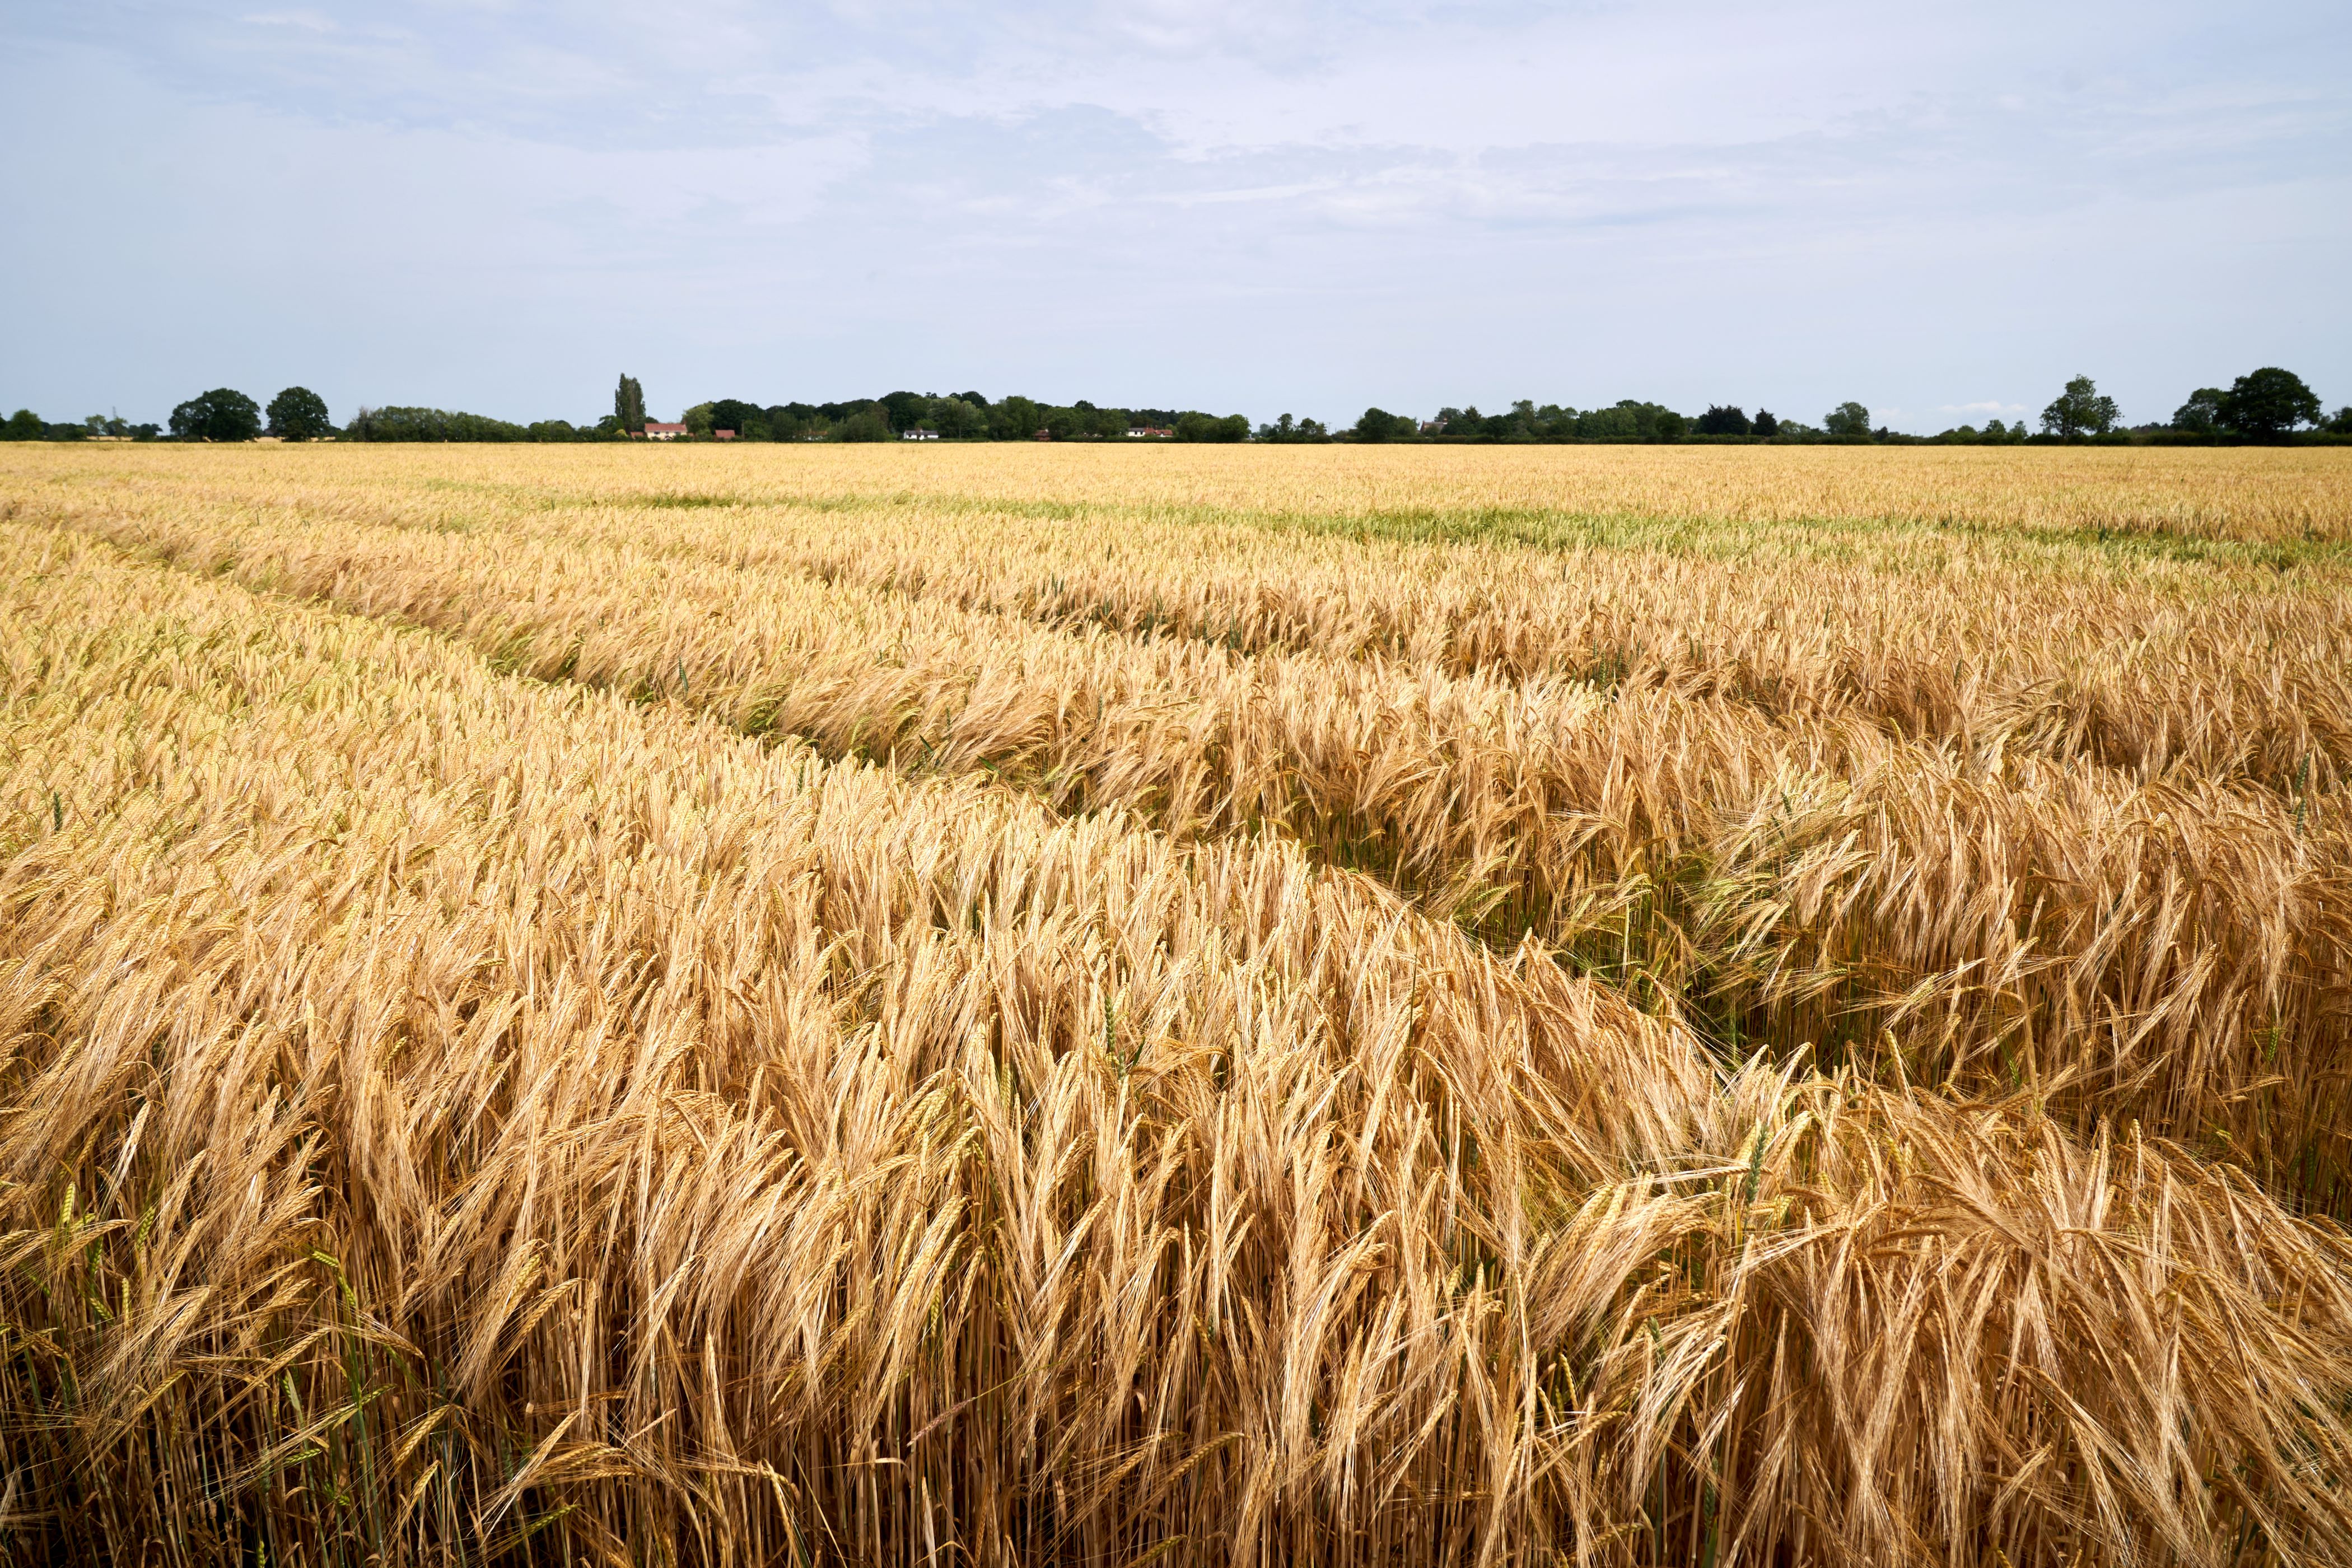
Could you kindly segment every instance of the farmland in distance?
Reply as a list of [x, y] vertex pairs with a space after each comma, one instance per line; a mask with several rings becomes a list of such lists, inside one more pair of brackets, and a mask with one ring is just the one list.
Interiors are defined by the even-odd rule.
[[1684, 447], [78, 447], [0, 448], [0, 1540], [27, 1560], [746, 1563], [2341, 1563], [2352, 1551], [2352, 464], [2336, 449]]

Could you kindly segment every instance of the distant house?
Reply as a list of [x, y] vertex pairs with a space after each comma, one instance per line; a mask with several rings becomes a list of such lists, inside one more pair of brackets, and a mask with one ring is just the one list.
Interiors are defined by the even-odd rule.
[[644, 427], [644, 438], [658, 440], [673, 440], [688, 435], [688, 426], [682, 423], [668, 423], [648, 422]]
[[1040, 441], [1050, 441], [1054, 438], [1050, 430], [1046, 428], [1042, 428], [1035, 432], [1034, 439]]
[[1168, 438], [1173, 436], [1172, 428], [1145, 426], [1130, 426], [1126, 432], [1128, 438]]
[[731, 429], [719, 429], [713, 431], [713, 438], [719, 440], [732, 440], [737, 438], [738, 433]]
[[940, 438], [938, 431], [917, 428], [901, 432], [900, 439], [910, 441], [937, 440]]

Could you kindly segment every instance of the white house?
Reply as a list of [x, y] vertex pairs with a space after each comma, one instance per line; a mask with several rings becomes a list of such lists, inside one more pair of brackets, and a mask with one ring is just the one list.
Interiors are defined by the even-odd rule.
[[901, 432], [901, 439], [908, 441], [937, 440], [940, 438], [939, 433], [933, 430], [915, 428]]

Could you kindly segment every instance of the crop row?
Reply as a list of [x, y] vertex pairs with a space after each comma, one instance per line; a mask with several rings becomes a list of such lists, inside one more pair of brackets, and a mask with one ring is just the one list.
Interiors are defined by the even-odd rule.
[[1019, 783], [1062, 811], [1124, 810], [1184, 840], [1278, 830], [1332, 863], [1367, 870], [1506, 948], [1529, 932], [1647, 1001], [1683, 1010], [1733, 1058], [1801, 1053], [1963, 1093], [2034, 1092], [2082, 1127], [2127, 1118], [2237, 1160], [2277, 1190], [2337, 1207], [2352, 1125], [2352, 825], [2341, 790], [2280, 790], [2180, 774], [2147, 781], [2027, 750], [1992, 759], [1846, 717], [1773, 716], [1723, 695], [1455, 674], [1409, 660], [1266, 652], [1063, 626], [684, 551], [488, 528], [459, 531], [189, 509], [80, 512], [74, 526], [246, 582], [435, 627], [522, 672], [681, 702], [749, 732], [803, 736], [822, 750], [933, 773], [983, 770]]
[[138, 512], [194, 508], [289, 511], [304, 520], [592, 540], [809, 574], [1041, 621], [1212, 641], [1239, 652], [1311, 650], [1339, 658], [1374, 654], [1455, 674], [1565, 678], [1610, 687], [1737, 698], [1777, 715], [1852, 716], [1986, 757], [2023, 750], [2155, 777], [2252, 778], [2290, 794], [2330, 790], [2352, 773], [2352, 602], [2340, 550], [2283, 569], [2199, 555], [2210, 542], [2163, 535], [2169, 554], [2069, 542], [2015, 558], [2012, 536], [1922, 523], [1843, 524], [1843, 552], [1790, 546], [1790, 526], [1708, 523], [1709, 550], [1679, 549], [1674, 520], [1640, 519], [1615, 548], [1559, 552], [1392, 542], [1303, 532], [1247, 512], [1220, 521], [1070, 504], [1046, 510], [895, 495], [859, 506], [824, 497], [760, 501], [756, 484], [700, 494], [511, 484], [434, 490], [336, 474], [299, 488], [202, 474], [106, 494], [104, 507]]
[[2074, 1141], [2023, 1101], [1975, 1107], [1759, 1062], [1724, 1074], [1693, 1037], [1527, 950], [1506, 957], [1276, 838], [1167, 839], [1114, 810], [1076, 820], [971, 776], [927, 780], [748, 740], [685, 706], [502, 674], [462, 642], [131, 560], [82, 535], [0, 526], [0, 1258], [12, 1531], [52, 1555], [321, 1558], [340, 1541], [389, 1562], [496, 1553], [722, 1560], [1136, 1560], [1163, 1548], [1241, 1560], [1694, 1562], [1938, 1551], [1948, 1562], [2342, 1561], [2352, 1510], [2331, 1481], [2352, 1459], [2352, 1247], [2222, 1170], [2137, 1136]]

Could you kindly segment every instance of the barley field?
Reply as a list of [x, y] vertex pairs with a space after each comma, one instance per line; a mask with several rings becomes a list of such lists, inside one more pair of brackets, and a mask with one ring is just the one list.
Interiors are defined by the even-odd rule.
[[2352, 455], [2334, 450], [1748, 447], [14, 447], [0, 469], [0, 1541], [14, 1560], [162, 1563], [2320, 1564], [2352, 1559]]

